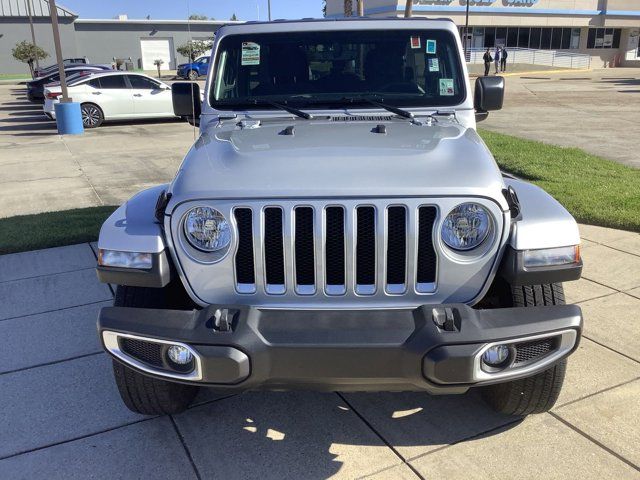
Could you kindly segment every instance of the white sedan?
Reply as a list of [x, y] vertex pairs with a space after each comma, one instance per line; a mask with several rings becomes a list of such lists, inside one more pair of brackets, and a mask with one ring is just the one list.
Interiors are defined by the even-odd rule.
[[[68, 93], [73, 102], [80, 103], [84, 128], [94, 128], [99, 126], [106, 120], [140, 119], [149, 118], [174, 118], [171, 90], [170, 86], [144, 74], [127, 72], [102, 72], [74, 79], [68, 84]], [[44, 112], [47, 117], [55, 120], [55, 113], [54, 104], [59, 102], [62, 94], [60, 85], [50, 85], [45, 87], [45, 97]]]

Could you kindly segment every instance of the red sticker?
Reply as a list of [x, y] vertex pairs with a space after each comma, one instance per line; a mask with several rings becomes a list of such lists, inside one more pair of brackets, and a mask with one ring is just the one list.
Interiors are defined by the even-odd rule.
[[419, 36], [412, 36], [411, 39], [411, 48], [414, 49], [420, 49], [421, 47], [421, 40]]

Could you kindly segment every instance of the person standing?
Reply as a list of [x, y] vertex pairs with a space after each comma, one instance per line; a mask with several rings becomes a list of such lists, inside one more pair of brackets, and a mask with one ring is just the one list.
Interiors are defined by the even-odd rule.
[[495, 72], [496, 76], [499, 72], [500, 66], [500, 60], [501, 48], [498, 46], [497, 45], [495, 52], [494, 61], [495, 59]]
[[506, 67], [508, 54], [506, 48], [504, 47], [502, 47], [500, 64], [501, 66], [501, 72], [506, 72]]
[[489, 74], [491, 62], [493, 61], [493, 59], [490, 53], [490, 49], [488, 46], [483, 57], [485, 70], [484, 75], [484, 76], [488, 76]]

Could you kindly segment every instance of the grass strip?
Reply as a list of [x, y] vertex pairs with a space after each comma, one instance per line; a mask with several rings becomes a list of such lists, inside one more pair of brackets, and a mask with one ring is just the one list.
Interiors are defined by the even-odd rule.
[[102, 224], [117, 207], [111, 206], [102, 206], [85, 208], [10, 217], [0, 219], [0, 254], [5, 254], [87, 242], [96, 241]]
[[540, 186], [555, 198], [581, 223], [640, 232], [640, 170], [627, 166], [587, 153], [581, 149], [555, 146], [480, 129], [480, 134], [491, 151], [502, 170]]

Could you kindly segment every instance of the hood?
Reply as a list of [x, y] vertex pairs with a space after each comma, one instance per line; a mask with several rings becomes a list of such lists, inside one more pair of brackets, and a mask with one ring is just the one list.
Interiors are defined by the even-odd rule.
[[[362, 197], [441, 196], [482, 196], [497, 199], [504, 208], [502, 176], [492, 156], [476, 132], [450, 120], [441, 120], [431, 125], [419, 125], [402, 119], [385, 121], [386, 133], [377, 133], [377, 125], [383, 122], [279, 119], [263, 121], [258, 128], [241, 128], [234, 121], [207, 127], [188, 153], [171, 186], [172, 205], [186, 200], [202, 198]], [[292, 136], [284, 133], [289, 126], [295, 127]]]

